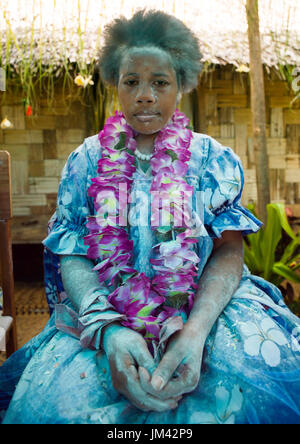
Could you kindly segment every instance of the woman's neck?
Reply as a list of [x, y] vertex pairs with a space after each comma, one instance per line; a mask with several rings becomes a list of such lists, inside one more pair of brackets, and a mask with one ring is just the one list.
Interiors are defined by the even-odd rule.
[[156, 134], [146, 135], [142, 134], [138, 134], [136, 138], [137, 146], [138, 150], [142, 153], [145, 154], [149, 154], [153, 152], [154, 148], [154, 144], [156, 136]]

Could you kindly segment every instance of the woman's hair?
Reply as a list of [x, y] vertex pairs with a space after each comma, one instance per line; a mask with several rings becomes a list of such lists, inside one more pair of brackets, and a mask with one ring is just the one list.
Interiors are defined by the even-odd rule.
[[154, 47], [164, 51], [170, 55], [173, 67], [177, 75], [177, 79], [180, 89], [184, 92], [188, 92], [197, 86], [198, 80], [198, 75], [202, 70], [201, 57], [198, 41], [195, 35], [185, 24], [175, 17], [161, 11], [149, 10], [150, 11], [140, 10], [129, 20], [124, 17], [116, 19], [104, 28], [104, 45], [100, 52], [100, 57], [99, 66], [102, 79], [106, 82], [115, 86], [118, 84], [120, 64], [122, 60], [122, 56], [127, 49], [142, 47]]

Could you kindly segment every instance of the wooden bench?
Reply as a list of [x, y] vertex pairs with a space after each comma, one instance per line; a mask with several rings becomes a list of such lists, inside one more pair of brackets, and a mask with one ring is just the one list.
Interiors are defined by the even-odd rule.
[[3, 296], [3, 312], [0, 318], [0, 339], [2, 334], [2, 342], [0, 341], [0, 346], [6, 349], [6, 356], [8, 357], [17, 350], [16, 312], [14, 297], [14, 287], [13, 264], [12, 251], [11, 230], [12, 208], [11, 177], [11, 165], [10, 154], [5, 151], [0, 151], [0, 255], [1, 277], [0, 284], [2, 288]]

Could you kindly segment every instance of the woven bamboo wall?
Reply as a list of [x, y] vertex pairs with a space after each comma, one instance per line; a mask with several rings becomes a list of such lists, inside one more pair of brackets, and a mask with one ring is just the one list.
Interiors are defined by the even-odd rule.
[[39, 105], [39, 111], [37, 116], [26, 117], [23, 106], [18, 98], [13, 96], [7, 96], [5, 103], [0, 109], [0, 116], [2, 120], [6, 116], [14, 125], [12, 129], [0, 130], [0, 149], [4, 149], [10, 152], [12, 163], [12, 193], [13, 211], [12, 234], [14, 243], [39, 243], [45, 238], [47, 231], [47, 221], [54, 211], [56, 206], [56, 197], [62, 169], [69, 154], [78, 146], [88, 134], [88, 122], [83, 105], [77, 102], [70, 104], [68, 110], [63, 104], [60, 96], [55, 97], [54, 107], [48, 108], [47, 100], [41, 99]]
[[[216, 71], [202, 78], [198, 90], [198, 113], [199, 131], [209, 134], [223, 144], [232, 148], [241, 157], [245, 175], [245, 183], [243, 197], [244, 205], [257, 200], [256, 185], [255, 159], [254, 155], [251, 120], [249, 75], [235, 72], [229, 67], [215, 70]], [[289, 91], [285, 82], [280, 80], [277, 73], [272, 73], [265, 78], [267, 130], [267, 147], [269, 158], [270, 183], [271, 201], [293, 205], [297, 209], [300, 202], [300, 103], [299, 99], [291, 109], [290, 105], [294, 96]]]
[[[87, 109], [80, 102], [75, 102], [66, 110], [58, 91], [53, 107], [49, 108], [46, 100], [41, 99], [39, 111], [37, 116], [26, 117], [19, 97], [7, 95], [5, 102], [0, 108], [0, 120], [6, 117], [13, 123], [14, 129], [0, 130], [0, 148], [10, 152], [12, 160], [13, 212], [14, 217], [12, 230], [14, 243], [39, 243], [46, 235], [47, 221], [55, 209], [57, 189], [62, 168], [69, 154], [88, 136], [93, 134]], [[214, 70], [216, 71], [202, 78], [197, 92], [184, 100], [183, 108], [191, 118], [194, 108], [195, 126], [198, 131], [209, 134], [225, 145], [232, 147], [242, 160], [245, 174], [245, 184], [243, 198], [243, 204], [256, 200], [255, 167], [252, 136], [249, 82], [247, 74], [236, 73], [230, 67]], [[266, 79], [267, 126], [268, 146], [272, 201], [285, 202], [300, 210], [300, 113], [299, 100], [297, 106], [290, 110], [291, 99], [285, 84], [275, 75]]]

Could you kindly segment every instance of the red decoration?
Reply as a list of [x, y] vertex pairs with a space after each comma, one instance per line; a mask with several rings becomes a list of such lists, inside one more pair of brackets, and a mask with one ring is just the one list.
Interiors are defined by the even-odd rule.
[[32, 108], [29, 104], [26, 109], [26, 116], [32, 116], [33, 113]]

